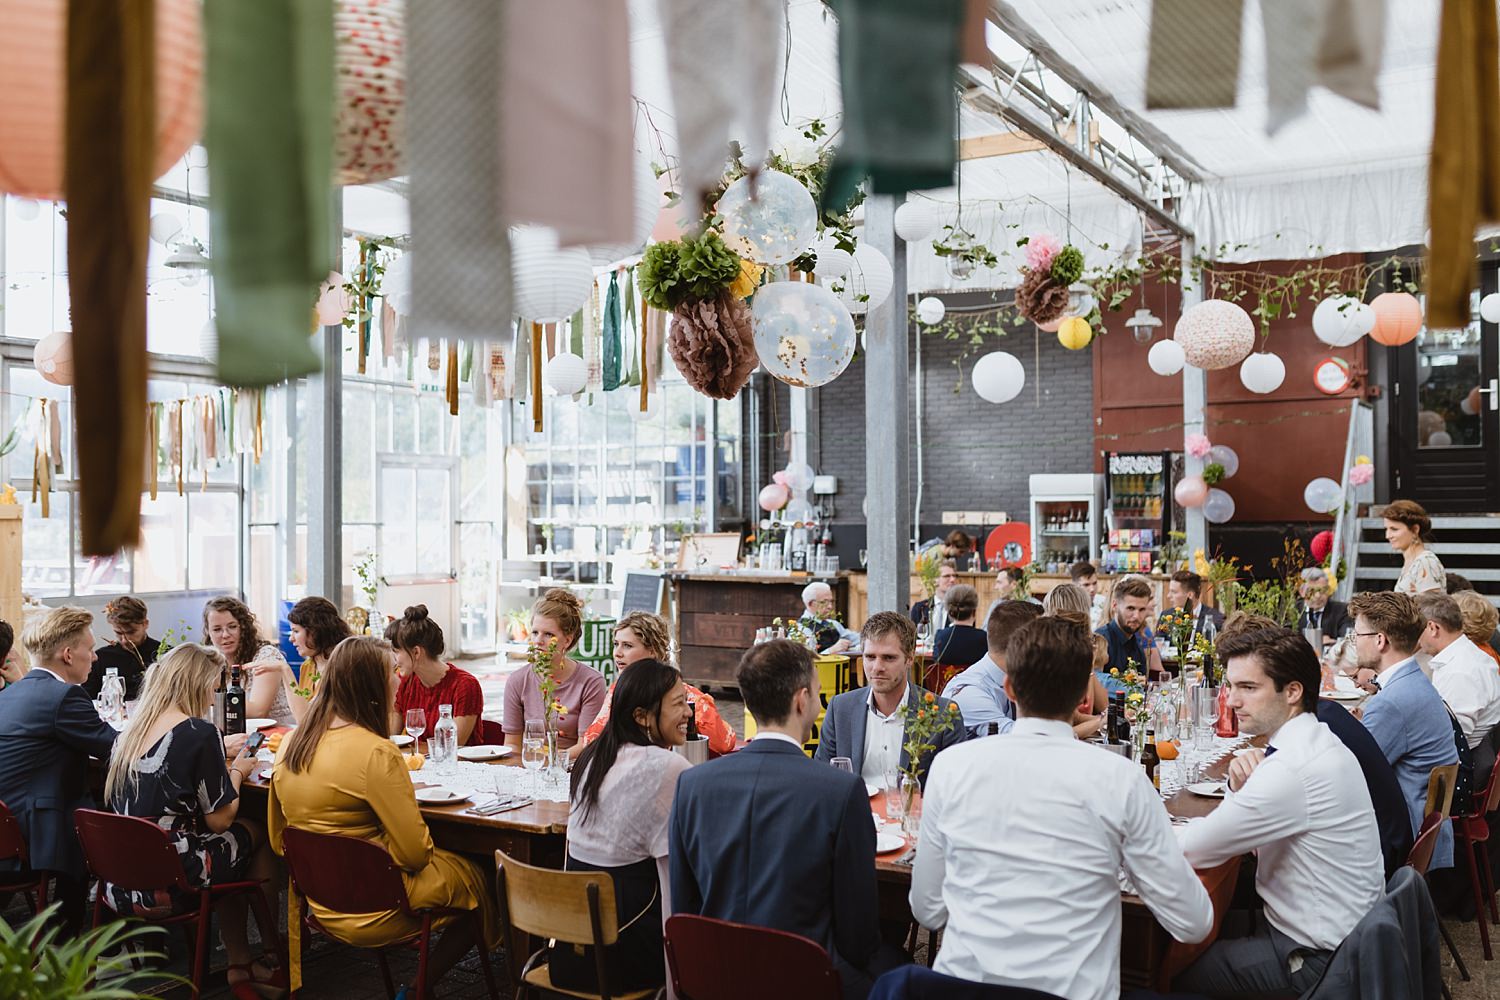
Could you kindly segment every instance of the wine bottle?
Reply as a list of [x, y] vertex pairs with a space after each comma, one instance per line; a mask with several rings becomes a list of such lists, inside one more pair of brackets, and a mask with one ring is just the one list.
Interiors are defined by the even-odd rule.
[[1149, 727], [1146, 731], [1145, 743], [1141, 756], [1141, 763], [1144, 767], [1148, 778], [1156, 788], [1160, 790], [1160, 776], [1158, 770], [1160, 762], [1160, 756], [1156, 748], [1154, 730]]
[[240, 667], [234, 666], [231, 671], [229, 686], [225, 689], [224, 700], [223, 730], [226, 735], [244, 733], [246, 729], [246, 694], [242, 685]]
[[692, 700], [687, 700], [688, 713], [687, 732], [686, 738], [688, 742], [694, 742], [699, 739], [699, 733], [696, 722], [696, 703]]

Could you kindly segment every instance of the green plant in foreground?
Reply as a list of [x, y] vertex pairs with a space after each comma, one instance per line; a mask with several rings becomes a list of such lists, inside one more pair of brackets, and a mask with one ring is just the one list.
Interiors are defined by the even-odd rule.
[[[134, 970], [126, 944], [160, 932], [139, 922], [120, 921], [87, 931], [71, 941], [60, 941], [56, 904], [14, 929], [0, 918], [0, 996], [12, 1000], [132, 1000], [146, 996], [141, 990], [167, 982], [188, 983], [183, 977], [151, 969]], [[147, 965], [164, 957], [160, 952], [135, 952]]]

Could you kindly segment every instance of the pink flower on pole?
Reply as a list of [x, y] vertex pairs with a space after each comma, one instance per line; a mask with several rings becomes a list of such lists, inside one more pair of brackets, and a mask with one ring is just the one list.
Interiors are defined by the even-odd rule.
[[1368, 464], [1357, 464], [1351, 467], [1348, 472], [1348, 480], [1351, 486], [1363, 486], [1373, 481], [1374, 471], [1374, 465]]
[[1201, 459], [1207, 456], [1212, 447], [1211, 441], [1207, 436], [1200, 433], [1195, 433], [1187, 436], [1185, 440], [1185, 449], [1192, 457]]
[[1031, 236], [1025, 248], [1027, 266], [1030, 270], [1042, 272], [1050, 269], [1053, 259], [1062, 247], [1061, 241], [1053, 234], [1044, 232]]

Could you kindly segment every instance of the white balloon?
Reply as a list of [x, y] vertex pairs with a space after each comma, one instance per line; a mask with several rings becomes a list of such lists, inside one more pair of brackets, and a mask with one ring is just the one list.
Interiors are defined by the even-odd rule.
[[812, 508], [808, 501], [800, 497], [791, 500], [783, 510], [782, 517], [783, 521], [794, 522], [808, 522], [812, 520], [813, 514]]
[[594, 273], [587, 252], [580, 248], [559, 248], [555, 231], [547, 227], [519, 226], [511, 229], [511, 262], [513, 293], [513, 314], [531, 322], [553, 322], [567, 319], [588, 301], [593, 287]]
[[929, 296], [918, 301], [916, 308], [916, 314], [918, 319], [922, 324], [932, 326], [942, 322], [946, 311], [943, 301], [935, 297]]
[[807, 188], [789, 175], [773, 170], [765, 170], [755, 177], [746, 176], [732, 183], [717, 203], [716, 210], [725, 220], [723, 239], [730, 249], [761, 264], [781, 264], [792, 260], [806, 252], [816, 237], [817, 211], [815, 203]]
[[813, 273], [826, 281], [846, 276], [853, 265], [853, 254], [836, 246], [836, 238], [830, 235], [826, 235], [816, 240], [811, 249], [816, 257], [816, 262]]
[[557, 396], [571, 396], [585, 388], [587, 378], [587, 365], [583, 358], [570, 352], [560, 352], [544, 365], [543, 380], [546, 388]]
[[811, 488], [816, 473], [808, 463], [789, 463], [784, 470], [786, 478], [786, 486], [795, 493]]
[[1336, 510], [1342, 501], [1342, 489], [1339, 483], [1327, 477], [1319, 477], [1309, 482], [1304, 491], [1304, 502], [1314, 512], [1322, 514], [1331, 513]]
[[381, 292], [386, 301], [399, 316], [411, 316], [413, 299], [412, 284], [412, 259], [410, 253], [402, 253], [391, 261], [385, 268], [381, 280]]
[[823, 286], [794, 281], [782, 281], [764, 286], [757, 291], [752, 306], [755, 347], [762, 366], [776, 378], [790, 385], [812, 387], [824, 385], [842, 373], [852, 359], [856, 343], [856, 329], [852, 316], [835, 295]]
[[1274, 391], [1281, 386], [1285, 379], [1286, 373], [1284, 362], [1275, 354], [1263, 352], [1250, 354], [1241, 365], [1239, 371], [1242, 384], [1249, 390], [1258, 394], [1266, 394]]
[[1216, 488], [1210, 488], [1207, 496], [1201, 508], [1206, 520], [1212, 523], [1219, 524], [1225, 523], [1233, 517], [1235, 510], [1235, 504], [1232, 496], [1223, 490]]
[[841, 279], [842, 288], [838, 296], [851, 314], [861, 314], [882, 304], [889, 296], [894, 283], [894, 276], [890, 261], [879, 250], [867, 245], [860, 245], [853, 254], [850, 272]]
[[1148, 365], [1157, 375], [1168, 376], [1175, 375], [1183, 369], [1186, 360], [1184, 349], [1174, 340], [1169, 339], [1156, 342], [1148, 352]]
[[976, 393], [984, 400], [996, 404], [1007, 402], [1019, 395], [1025, 384], [1025, 369], [1015, 356], [1005, 352], [993, 352], [980, 357], [974, 366], [971, 377]]
[[1429, 436], [1426, 446], [1433, 447], [1450, 447], [1453, 443], [1451, 435], [1445, 431], [1438, 431]]
[[775, 149], [779, 156], [793, 166], [810, 166], [818, 162], [821, 157], [822, 147], [816, 140], [810, 139], [801, 129], [788, 128], [783, 133]]
[[903, 240], [909, 243], [917, 243], [932, 239], [938, 234], [942, 224], [942, 214], [936, 202], [925, 198], [911, 198], [896, 208], [894, 215], [894, 226], [896, 234]]
[[161, 245], [165, 246], [176, 236], [182, 232], [183, 228], [182, 220], [174, 214], [169, 212], [161, 212], [151, 216], [149, 223], [149, 234], [151, 239]]
[[15, 200], [14, 211], [17, 218], [22, 221], [34, 221], [40, 213], [40, 204], [37, 200], [29, 198], [19, 198]]
[[1480, 315], [1485, 322], [1494, 323], [1500, 323], [1500, 293], [1489, 293], [1480, 300]]
[[1313, 330], [1318, 339], [1331, 347], [1340, 348], [1351, 346], [1373, 329], [1375, 318], [1373, 308], [1352, 296], [1345, 295], [1331, 297], [1319, 303], [1312, 316]]
[[1231, 478], [1237, 473], [1240, 463], [1238, 455], [1231, 447], [1224, 445], [1213, 445], [1206, 456], [1206, 463], [1216, 463], [1223, 467], [1225, 480]]

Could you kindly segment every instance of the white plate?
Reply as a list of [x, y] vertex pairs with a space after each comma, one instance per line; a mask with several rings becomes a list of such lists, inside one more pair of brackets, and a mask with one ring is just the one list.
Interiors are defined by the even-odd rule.
[[425, 787], [415, 790], [416, 799], [421, 803], [439, 805], [451, 804], [468, 800], [469, 796], [465, 794], [441, 787]]
[[1227, 786], [1221, 782], [1208, 781], [1190, 784], [1186, 787], [1188, 791], [1200, 796], [1216, 798], [1224, 798]]
[[397, 747], [405, 747], [410, 746], [414, 743], [414, 739], [410, 736], [404, 733], [391, 736], [390, 739]]
[[513, 752], [511, 747], [500, 745], [477, 745], [458, 748], [457, 755], [460, 760], [475, 762], [481, 762], [504, 758]]
[[246, 721], [246, 732], [253, 732], [273, 727], [277, 725], [276, 719], [267, 718], [251, 718]]
[[1365, 697], [1365, 693], [1361, 691], [1355, 691], [1335, 690], [1320, 693], [1322, 697], [1340, 701], [1354, 701]]
[[900, 834], [891, 832], [878, 832], [876, 838], [876, 853], [885, 853], [901, 849], [906, 846], [906, 841]]

